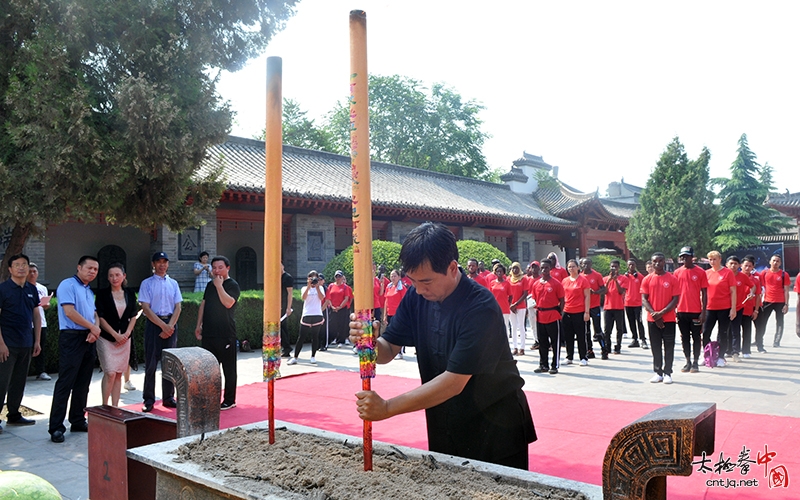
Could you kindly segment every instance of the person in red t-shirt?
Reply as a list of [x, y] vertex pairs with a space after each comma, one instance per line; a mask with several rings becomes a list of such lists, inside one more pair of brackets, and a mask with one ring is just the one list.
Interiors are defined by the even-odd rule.
[[570, 275], [562, 280], [565, 298], [562, 323], [566, 349], [566, 364], [573, 364], [574, 350], [576, 336], [578, 343], [578, 350], [581, 366], [587, 366], [588, 364], [585, 330], [585, 323], [588, 319], [590, 306], [590, 285], [588, 281], [580, 272], [576, 261], [572, 259], [567, 262], [567, 269]]
[[751, 343], [753, 322], [757, 320], [761, 304], [762, 288], [759, 275], [755, 271], [755, 265], [756, 261], [754, 255], [746, 255], [742, 260], [742, 272], [749, 276], [754, 286], [753, 289], [754, 296], [752, 300], [745, 301], [742, 320], [742, 340], [741, 351], [744, 358], [751, 358]]
[[[543, 373], [558, 374], [560, 351], [560, 328], [561, 312], [564, 306], [564, 289], [560, 282], [550, 276], [550, 271], [552, 263], [549, 259], [544, 259], [541, 263], [541, 273], [542, 277], [531, 285], [531, 292], [537, 305], [537, 328], [539, 335], [540, 366], [533, 371], [537, 373]], [[552, 365], [548, 362], [551, 344], [553, 351]]]
[[344, 275], [341, 270], [337, 270], [334, 275], [335, 282], [328, 286], [326, 296], [326, 302], [329, 306], [329, 317], [330, 333], [332, 340], [331, 344], [344, 344], [349, 335], [349, 316], [353, 295], [351, 287], [345, 283]]
[[526, 336], [525, 321], [527, 308], [526, 307], [526, 302], [529, 286], [529, 281], [527, 276], [522, 271], [521, 266], [517, 261], [511, 264], [508, 281], [510, 286], [511, 294], [510, 312], [513, 332], [512, 336], [513, 340], [513, 354], [523, 356], [525, 347]]
[[764, 289], [763, 307], [756, 325], [756, 342], [759, 348], [759, 352], [766, 352], [763, 348], [763, 340], [770, 315], [774, 310], [776, 317], [776, 327], [773, 342], [773, 347], [780, 347], [784, 326], [784, 316], [788, 311], [790, 283], [790, 275], [781, 269], [781, 256], [773, 255], [770, 260], [770, 268], [763, 271], [760, 276], [762, 285]]
[[384, 300], [385, 289], [389, 282], [385, 275], [385, 268], [382, 264], [379, 268], [376, 263], [373, 263], [373, 272], [377, 274], [373, 282], [373, 296], [374, 300], [373, 309], [373, 320], [381, 321], [383, 315], [382, 311]]
[[496, 279], [490, 282], [489, 288], [500, 306], [503, 316], [508, 336], [511, 337], [512, 328], [510, 307], [511, 291], [510, 283], [506, 277], [506, 270], [502, 263], [496, 263], [493, 268]]
[[601, 327], [601, 319], [600, 296], [606, 293], [606, 288], [603, 280], [603, 276], [592, 268], [593, 263], [591, 258], [586, 257], [580, 260], [580, 266], [585, 278], [589, 281], [591, 297], [590, 319], [585, 326], [585, 331], [588, 350], [590, 358], [594, 357], [592, 346], [592, 338], [591, 331], [593, 325], [594, 333], [594, 340], [597, 340], [601, 347], [602, 359], [607, 359], [610, 352], [611, 346], [605, 342]]
[[[675, 309], [678, 303], [680, 295], [679, 281], [671, 274], [664, 271], [665, 257], [663, 253], [655, 253], [651, 258], [653, 273], [648, 275], [643, 281], [641, 287], [644, 308], [648, 313], [648, 329], [652, 347], [654, 376], [649, 381], [653, 383], [663, 382], [667, 384], [672, 384], [671, 376], [675, 345], [676, 318]], [[663, 360], [662, 357], [662, 342], [663, 344]]]
[[406, 289], [409, 289], [412, 285], [411, 279], [407, 277], [403, 268], [401, 267], [399, 272], [400, 274], [400, 280], [403, 284]]
[[702, 351], [701, 332], [707, 312], [707, 296], [708, 284], [706, 272], [694, 263], [694, 252], [692, 246], [685, 246], [680, 251], [679, 260], [682, 266], [675, 270], [674, 275], [679, 282], [680, 290], [680, 298], [677, 307], [677, 325], [680, 331], [682, 347], [686, 362], [680, 372], [699, 372], [699, 358]]
[[540, 262], [536, 261], [532, 261], [526, 270], [528, 278], [528, 296], [527, 300], [528, 318], [532, 333], [533, 341], [532, 350], [538, 350], [539, 346], [536, 316], [535, 301], [530, 291], [530, 288], [534, 282], [540, 278]]
[[[638, 273], [635, 259], [628, 259], [627, 264], [628, 271], [625, 276], [628, 278], [629, 287], [625, 295], [625, 310], [632, 336], [632, 342], [627, 346], [630, 348], [641, 347], [648, 350], [648, 347], [642, 317], [642, 306], [640, 288], [644, 276]], [[638, 341], [641, 340], [641, 345]]]
[[488, 285], [485, 277], [481, 275], [478, 271], [478, 262], [475, 258], [470, 258], [467, 262], [467, 277], [475, 281], [488, 289]]
[[736, 282], [732, 272], [721, 264], [722, 260], [721, 254], [717, 251], [712, 251], [707, 254], [711, 267], [706, 272], [708, 283], [708, 298], [706, 319], [703, 325], [703, 346], [707, 345], [711, 339], [711, 332], [716, 324], [718, 328], [717, 337], [719, 344], [719, 357], [717, 361], [717, 366], [725, 366], [724, 357], [730, 342], [729, 335], [729, 324], [736, 316], [736, 306], [737, 302], [736, 289]]
[[[392, 270], [390, 274], [390, 282], [385, 288], [383, 314], [383, 322], [388, 326], [395, 314], [399, 305], [406, 293], [407, 289], [401, 280], [400, 273], [396, 270]], [[400, 351], [395, 357], [395, 359], [402, 359], [405, 352], [405, 346], [403, 346]]]
[[551, 277], [558, 280], [560, 284], [560, 282], [569, 275], [566, 269], [560, 266], [559, 262], [558, 257], [554, 252], [550, 252], [547, 257], [553, 264], [551, 268]]
[[611, 346], [611, 333], [615, 323], [617, 331], [616, 342], [614, 346], [614, 354], [620, 354], [624, 323], [624, 301], [627, 289], [629, 285], [628, 280], [624, 275], [619, 275], [620, 264], [619, 260], [615, 259], [610, 262], [610, 274], [604, 278], [603, 282], [606, 288], [606, 299], [604, 309], [604, 340], [606, 345]]
[[737, 288], [737, 303], [736, 305], [737, 313], [736, 317], [732, 320], [729, 329], [729, 334], [730, 342], [727, 354], [731, 355], [734, 362], [740, 362], [739, 355], [741, 351], [741, 327], [743, 319], [745, 305], [754, 299], [755, 295], [753, 291], [754, 286], [748, 275], [739, 271], [741, 263], [737, 256], [731, 254], [726, 261], [726, 265], [733, 273]]

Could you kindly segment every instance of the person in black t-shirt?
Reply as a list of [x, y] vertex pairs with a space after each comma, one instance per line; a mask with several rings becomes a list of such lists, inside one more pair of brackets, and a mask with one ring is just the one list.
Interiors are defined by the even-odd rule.
[[229, 260], [223, 256], [217, 256], [212, 259], [211, 263], [213, 279], [206, 287], [203, 299], [199, 308], [197, 324], [195, 332], [196, 338], [202, 341], [202, 347], [211, 352], [222, 366], [225, 379], [224, 397], [220, 409], [225, 410], [236, 407], [236, 386], [237, 382], [236, 359], [236, 328], [234, 316], [240, 293], [239, 284], [229, 276], [230, 266]]
[[282, 273], [281, 280], [281, 303], [282, 319], [280, 323], [280, 335], [282, 351], [282, 357], [287, 358], [291, 356], [291, 346], [288, 328], [288, 319], [292, 312], [292, 303], [294, 279], [290, 274], [285, 271], [284, 264], [281, 262], [281, 269]]
[[[393, 360], [403, 345], [416, 347], [422, 386], [385, 401], [374, 390], [356, 393], [359, 416], [366, 421], [378, 421], [400, 414], [425, 409], [429, 447], [433, 451], [524, 469], [528, 468], [528, 444], [537, 438], [526, 397], [521, 389], [524, 383], [509, 349], [500, 307], [489, 290], [467, 277], [459, 265], [455, 236], [443, 224], [425, 223], [410, 232], [402, 246], [400, 260], [413, 285], [406, 294], [386, 331], [376, 340], [377, 362], [382, 365]], [[363, 331], [361, 323], [351, 316], [350, 342], [357, 343]], [[376, 321], [373, 326], [377, 333], [380, 324]]]

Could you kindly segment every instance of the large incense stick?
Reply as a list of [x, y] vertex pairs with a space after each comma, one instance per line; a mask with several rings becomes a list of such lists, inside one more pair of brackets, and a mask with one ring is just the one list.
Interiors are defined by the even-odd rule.
[[[353, 287], [356, 319], [368, 327], [357, 346], [362, 384], [362, 390], [371, 390], [371, 380], [375, 375], [376, 353], [371, 321], [373, 302], [372, 237], [372, 220], [370, 184], [369, 129], [368, 104], [368, 83], [366, 37], [366, 12], [354, 9], [350, 14], [350, 47], [351, 61], [350, 84], [350, 105], [353, 239], [354, 279]], [[372, 422], [365, 420], [363, 426], [364, 471], [372, 471]]]
[[278, 57], [268, 57], [267, 62], [267, 100], [265, 146], [266, 154], [265, 184], [264, 271], [264, 321], [262, 358], [263, 362], [263, 379], [268, 382], [268, 402], [269, 444], [275, 444], [274, 421], [274, 381], [279, 375], [281, 348], [280, 336], [281, 294], [286, 292], [281, 287], [282, 188], [282, 60]]

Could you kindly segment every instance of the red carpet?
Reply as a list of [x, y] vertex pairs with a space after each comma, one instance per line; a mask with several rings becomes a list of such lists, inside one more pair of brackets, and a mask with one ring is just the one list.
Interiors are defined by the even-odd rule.
[[[720, 461], [720, 452], [735, 467], [743, 447], [749, 448], [750, 469], [733, 468], [728, 472], [701, 474], [697, 465], [691, 477], [668, 477], [668, 495], [671, 500], [724, 499], [737, 497], [785, 500], [800, 498], [800, 419], [734, 412], [717, 411], [715, 451], [707, 465], [712, 468]], [[602, 485], [602, 462], [608, 442], [622, 428], [660, 405], [532, 392], [527, 392], [539, 439], [530, 446], [530, 471]], [[285, 377], [276, 382], [276, 419], [356, 436], [362, 434], [362, 422], [356, 415], [354, 394], [362, 387], [358, 373], [332, 371]], [[427, 450], [424, 413], [417, 412], [373, 424], [373, 439]], [[225, 428], [267, 420], [266, 383], [257, 383], [238, 387], [237, 408], [221, 413], [221, 427]], [[405, 392], [419, 385], [419, 380], [387, 376], [381, 376], [373, 380], [373, 389], [386, 398]], [[784, 465], [789, 481], [789, 488], [769, 487], [764, 464], [757, 464], [758, 454], [765, 455], [765, 444], [772, 459], [767, 468]], [[708, 480], [757, 480], [758, 486], [729, 488], [705, 485]], [[161, 407], [159, 402], [153, 413], [173, 418], [176, 411]], [[127, 407], [138, 411], [139, 405]]]

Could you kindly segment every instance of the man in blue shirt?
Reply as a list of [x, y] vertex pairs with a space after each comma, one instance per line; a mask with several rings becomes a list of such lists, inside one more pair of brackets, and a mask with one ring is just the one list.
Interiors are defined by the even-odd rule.
[[[158, 252], [153, 255], [152, 262], [154, 275], [144, 280], [141, 284], [138, 298], [146, 318], [144, 339], [145, 353], [145, 379], [143, 391], [143, 412], [151, 412], [155, 403], [155, 378], [157, 366], [161, 359], [163, 349], [175, 348], [177, 344], [176, 325], [181, 312], [182, 297], [178, 283], [167, 275], [169, 260], [165, 252]], [[162, 376], [162, 406], [175, 409], [174, 384]]]
[[[524, 383], [509, 349], [500, 306], [486, 288], [468, 278], [458, 264], [458, 252], [455, 237], [445, 226], [437, 223], [425, 223], [408, 233], [400, 253], [400, 260], [414, 286], [406, 293], [386, 331], [376, 341], [377, 363], [382, 364], [392, 361], [403, 346], [415, 346], [422, 383], [418, 388], [386, 400], [373, 391], [362, 391], [356, 394], [359, 417], [368, 421], [379, 421], [399, 414], [426, 409], [429, 450], [528, 470], [528, 444], [537, 438], [526, 397], [521, 389]], [[352, 321], [350, 333], [352, 342], [358, 342], [363, 328], [360, 322]]]
[[99, 321], [95, 308], [95, 296], [88, 284], [96, 278], [99, 268], [97, 258], [90, 256], [83, 256], [79, 259], [76, 275], [62, 281], [57, 288], [58, 312], [60, 333], [59, 338], [59, 376], [54, 388], [49, 424], [49, 431], [52, 441], [58, 443], [64, 442], [64, 419], [67, 414], [67, 404], [69, 400], [69, 419], [71, 432], [88, 432], [88, 426], [84, 412], [86, 406], [96, 355], [95, 341], [100, 337]]
[[[7, 404], [8, 408], [7, 421], [9, 425], [33, 425], [35, 421], [23, 417], [19, 411], [25, 387], [27, 375], [32, 355], [37, 357], [40, 352], [40, 340], [41, 318], [37, 308], [39, 303], [38, 294], [35, 287], [26, 281], [29, 268], [29, 258], [22, 253], [9, 257], [9, 265], [10, 279], [0, 284], [0, 405], [8, 397]], [[34, 325], [33, 331], [30, 324]]]

